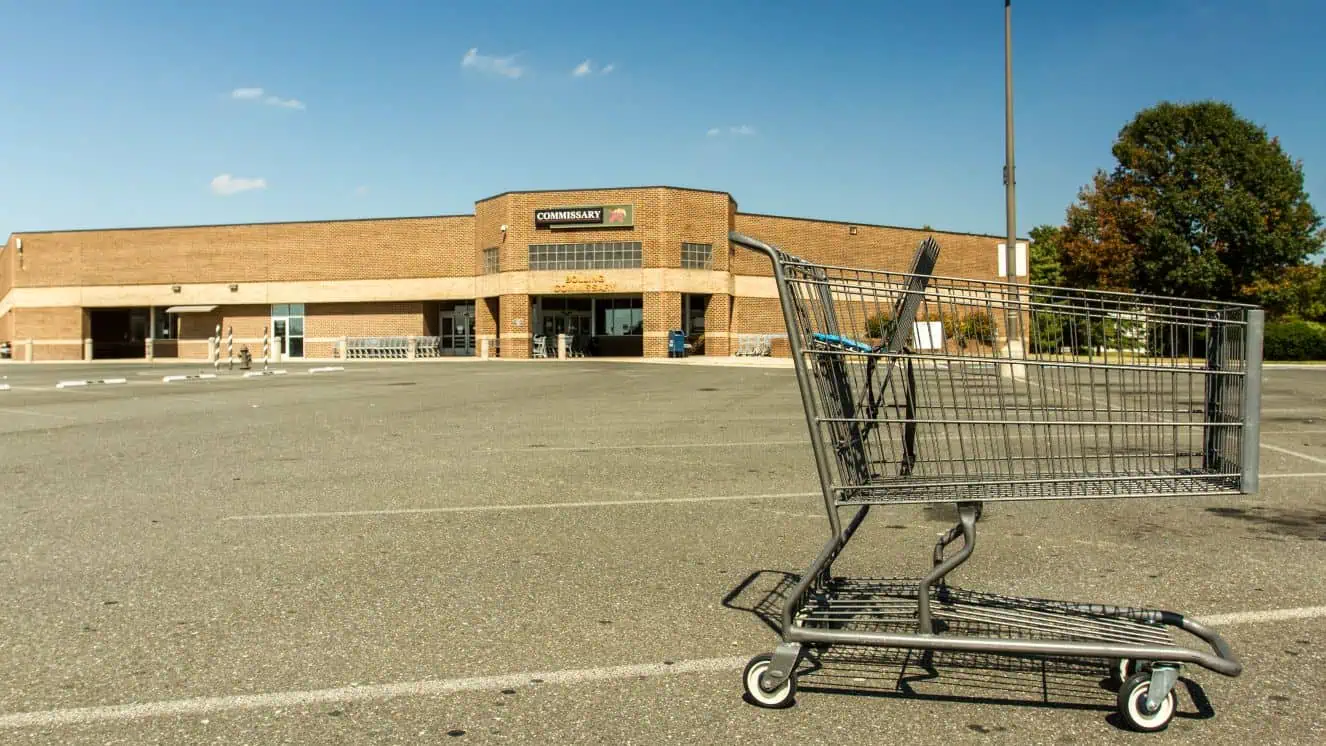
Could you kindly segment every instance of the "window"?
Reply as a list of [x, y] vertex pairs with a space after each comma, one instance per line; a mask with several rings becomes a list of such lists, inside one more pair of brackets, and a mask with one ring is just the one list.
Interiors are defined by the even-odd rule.
[[690, 243], [682, 242], [681, 247], [681, 267], [692, 269], [712, 269], [712, 244]]
[[499, 248], [488, 248], [483, 250], [483, 274], [491, 274], [500, 272]]
[[533, 244], [529, 246], [529, 270], [572, 270], [626, 268], [640, 268], [642, 264], [642, 242], [598, 242], [594, 243], [553, 244]]
[[642, 297], [630, 298], [597, 298], [594, 303], [596, 316], [594, 328], [597, 334], [609, 336], [641, 336], [643, 332], [642, 310], [643, 306]]

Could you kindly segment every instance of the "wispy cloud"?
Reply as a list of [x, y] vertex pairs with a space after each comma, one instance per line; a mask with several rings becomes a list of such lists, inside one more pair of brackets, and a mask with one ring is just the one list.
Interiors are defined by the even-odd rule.
[[572, 74], [575, 77], [583, 77], [596, 74], [601, 75], [605, 75], [611, 73], [615, 68], [615, 64], [611, 63], [603, 67], [596, 72], [593, 66], [592, 60], [586, 59], [573, 69]]
[[708, 129], [706, 135], [712, 137], [719, 136], [725, 132], [739, 136], [750, 136], [756, 133], [755, 129], [749, 125], [736, 125], [725, 128], [715, 127]]
[[282, 98], [275, 95], [264, 95], [264, 89], [256, 87], [235, 88], [231, 93], [231, 99], [257, 102], [278, 107], [302, 110], [306, 108], [305, 104], [299, 100]]
[[523, 76], [525, 68], [515, 63], [515, 55], [504, 57], [480, 55], [477, 48], [470, 48], [463, 57], [461, 63], [462, 68], [473, 69], [481, 72], [494, 74], [514, 79]]
[[369, 194], [369, 186], [362, 185], [357, 187], [354, 191], [355, 195], [359, 196], [363, 196]]
[[246, 191], [266, 189], [268, 184], [264, 178], [251, 178], [235, 177], [230, 174], [221, 174], [211, 180], [211, 189], [214, 194], [227, 196]]

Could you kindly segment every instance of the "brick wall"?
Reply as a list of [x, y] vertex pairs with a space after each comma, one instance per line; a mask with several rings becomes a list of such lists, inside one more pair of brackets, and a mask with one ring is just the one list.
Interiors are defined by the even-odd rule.
[[305, 337], [330, 337], [395, 336], [425, 336], [424, 303], [420, 302], [392, 303], [311, 304], [306, 306]]
[[326, 222], [39, 233], [23, 234], [25, 262], [13, 280], [17, 286], [76, 286], [187, 283], [313, 281], [461, 276], [473, 275], [474, 220], [468, 216]]
[[732, 305], [732, 297], [726, 294], [715, 294], [710, 297], [709, 304], [705, 312], [705, 326], [704, 355], [729, 355], [732, 349], [728, 333], [731, 329]]
[[19, 338], [39, 340], [81, 340], [87, 338], [88, 333], [86, 315], [81, 307], [55, 307], [53, 308], [27, 308], [15, 309], [15, 327], [14, 332]]
[[501, 346], [501, 358], [525, 359], [530, 357], [530, 296], [526, 294], [501, 295], [499, 303]]
[[[738, 213], [735, 217], [736, 230], [810, 261], [892, 271], [906, 272], [919, 242], [930, 236], [935, 237], [941, 248], [935, 274], [978, 279], [996, 279], [998, 268], [997, 248], [1001, 238], [891, 227], [857, 226], [858, 235], [850, 235], [850, 224], [844, 224]], [[766, 255], [738, 246], [733, 253], [733, 271], [740, 274], [772, 276], [771, 264]]]
[[648, 292], [643, 294], [643, 307], [642, 312], [644, 327], [643, 351], [645, 357], [666, 357], [668, 340], [667, 335], [668, 331], [681, 328], [682, 315], [681, 294], [676, 292]]

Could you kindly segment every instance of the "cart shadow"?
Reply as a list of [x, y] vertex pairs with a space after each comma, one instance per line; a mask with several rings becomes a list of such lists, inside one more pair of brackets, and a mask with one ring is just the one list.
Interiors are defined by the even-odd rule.
[[[1116, 710], [1116, 690], [1111, 681], [1110, 665], [1101, 660], [1053, 658], [945, 651], [929, 651], [848, 646], [833, 646], [807, 650], [797, 671], [799, 692], [936, 702], [997, 705], [1018, 705], [1042, 708], [1109, 712], [1105, 720], [1116, 728], [1126, 728]], [[722, 603], [726, 608], [751, 614], [776, 634], [780, 632], [783, 603], [800, 578], [795, 574], [763, 569], [750, 574], [724, 596]], [[1176, 719], [1210, 719], [1216, 714], [1200, 684], [1182, 676], [1179, 681], [1180, 701]], [[983, 734], [985, 727], [974, 723], [968, 727]]]

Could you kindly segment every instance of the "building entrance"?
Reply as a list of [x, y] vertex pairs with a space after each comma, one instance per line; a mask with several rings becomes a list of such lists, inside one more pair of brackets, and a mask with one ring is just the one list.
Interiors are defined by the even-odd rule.
[[440, 339], [440, 354], [454, 356], [471, 356], [475, 354], [475, 303], [468, 304], [458, 304], [450, 308], [443, 308], [440, 312], [439, 321]]

